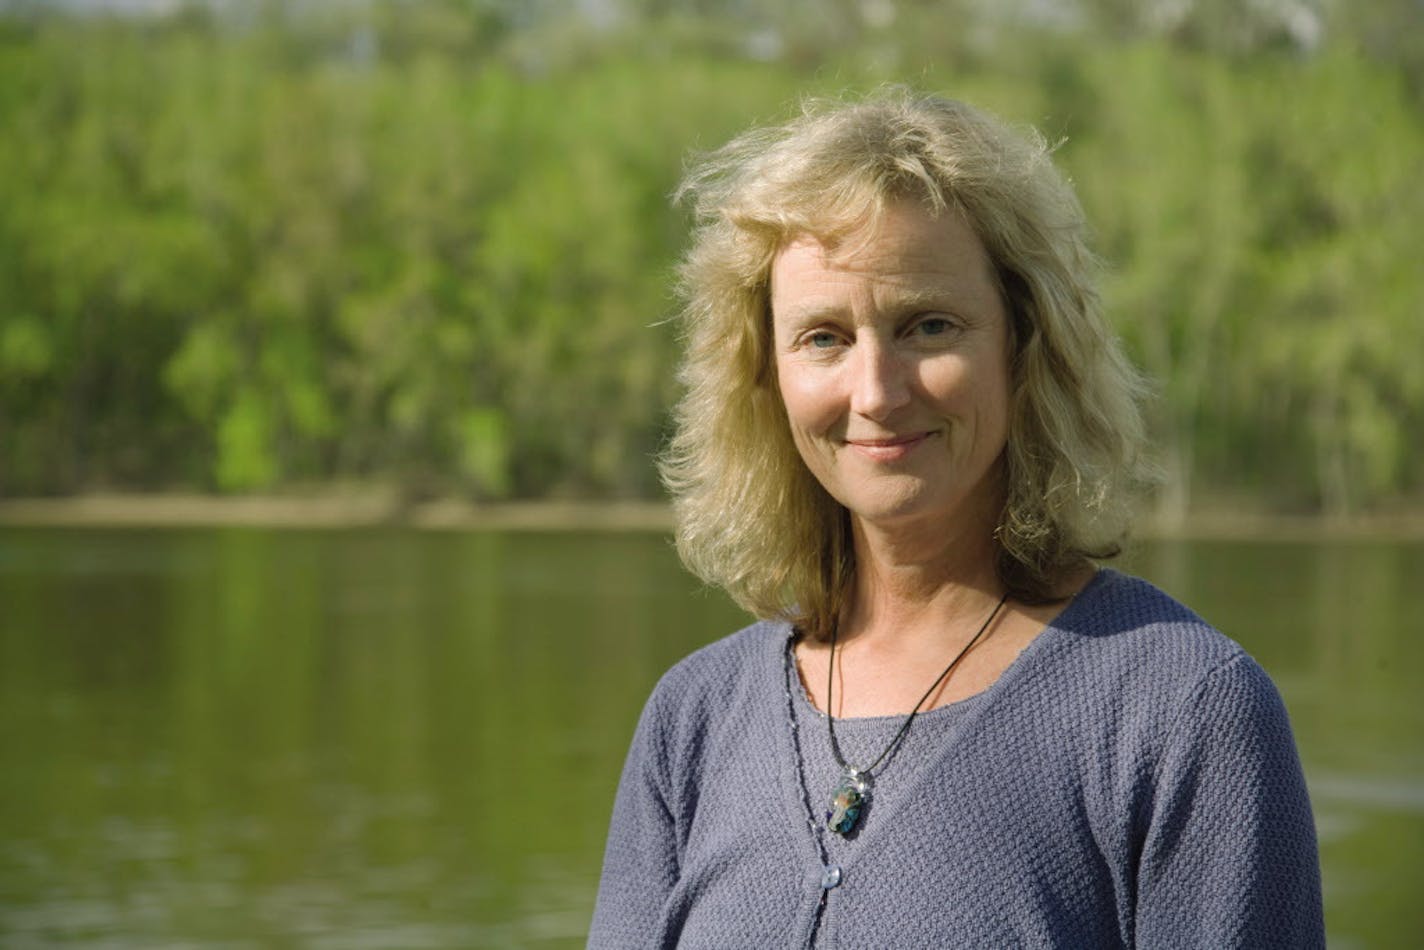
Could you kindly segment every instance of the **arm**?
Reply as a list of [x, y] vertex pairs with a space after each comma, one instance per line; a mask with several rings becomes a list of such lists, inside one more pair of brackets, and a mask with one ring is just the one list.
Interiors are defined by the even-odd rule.
[[667, 800], [663, 769], [667, 763], [661, 751], [661, 724], [655, 692], [643, 712], [626, 761], [615, 800], [605, 854], [604, 864], [588, 944], [588, 948], [623, 948], [647, 946], [661, 929], [663, 907], [678, 877], [678, 853], [675, 824]]
[[1158, 764], [1137, 880], [1136, 941], [1140, 947], [1285, 948], [1324, 947], [1324, 938], [1317, 844], [1307, 791], [1284, 706], [1268, 677], [1252, 659], [1240, 654], [1213, 670], [1203, 681], [1175, 722]]

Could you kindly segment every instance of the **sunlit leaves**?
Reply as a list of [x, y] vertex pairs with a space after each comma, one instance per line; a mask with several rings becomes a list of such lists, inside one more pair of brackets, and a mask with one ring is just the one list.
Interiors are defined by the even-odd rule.
[[[410, 492], [476, 496], [650, 496], [658, 490], [649, 457], [664, 439], [676, 360], [669, 287], [687, 220], [667, 204], [687, 151], [713, 147], [748, 124], [783, 116], [801, 93], [854, 91], [897, 79], [967, 98], [1064, 140], [1058, 158], [1075, 179], [1109, 265], [1106, 293], [1112, 321], [1163, 393], [1152, 418], [1169, 476], [1163, 505], [1182, 515], [1204, 491], [1249, 490], [1277, 506], [1347, 513], [1421, 490], [1424, 380], [1411, 359], [1424, 350], [1416, 223], [1424, 217], [1424, 123], [1410, 65], [1351, 53], [1348, 41], [1282, 47], [1270, 29], [1235, 25], [1209, 4], [1178, 25], [1136, 22], [1118, 2], [1085, 3], [1078, 18], [1029, 16], [1032, 5], [853, 4], [831, 25], [807, 21], [802, 3], [755, 4], [754, 24], [722, 16], [714, 5], [632, 3], [601, 26], [554, 15], [555, 5], [441, 3], [267, 6], [218, 26], [198, 16], [136, 21], [40, 19], [0, 33], [0, 492], [65, 492], [97, 485], [250, 489], [333, 479], [389, 481]], [[1084, 26], [1116, 19], [1123, 35], [1107, 41]]]

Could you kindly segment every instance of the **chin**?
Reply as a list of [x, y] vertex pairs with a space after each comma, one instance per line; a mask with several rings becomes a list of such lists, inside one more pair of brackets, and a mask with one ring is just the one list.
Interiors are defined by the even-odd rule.
[[868, 523], [889, 527], [914, 522], [938, 524], [948, 533], [969, 528], [987, 522], [990, 527], [998, 520], [999, 493], [986, 482], [979, 482], [973, 486], [946, 484], [951, 479], [931, 480], [915, 477], [875, 479], [871, 484], [860, 483], [855, 490], [831, 493], [856, 518]]
[[856, 517], [865, 521], [888, 524], [921, 518], [940, 518], [948, 522], [951, 516], [946, 506], [927, 496], [925, 492], [912, 488], [904, 491], [890, 491], [871, 494], [862, 494], [842, 500], [842, 504]]

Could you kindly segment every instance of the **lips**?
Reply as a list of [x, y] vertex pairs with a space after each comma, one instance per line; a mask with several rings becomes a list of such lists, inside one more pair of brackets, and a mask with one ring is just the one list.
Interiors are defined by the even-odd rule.
[[846, 446], [863, 457], [876, 462], [893, 462], [906, 458], [934, 434], [930, 430], [888, 437], [864, 438], [849, 438], [845, 440]]

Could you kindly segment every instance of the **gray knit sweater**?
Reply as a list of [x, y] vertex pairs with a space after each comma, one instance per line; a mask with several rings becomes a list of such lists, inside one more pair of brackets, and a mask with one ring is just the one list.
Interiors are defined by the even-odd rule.
[[[988, 690], [971, 699], [917, 716], [905, 742], [877, 769], [874, 795], [851, 839], [826, 832], [822, 815], [839, 771], [830, 758], [824, 718], [809, 703], [789, 662], [789, 626], [762, 622], [694, 653], [665, 674], [643, 711], [617, 794], [589, 947], [810, 947], [1319, 947], [1324, 943], [1317, 850], [1309, 803], [1285, 710], [1265, 672], [1239, 647], [1145, 581], [1104, 569]], [[846, 760], [865, 763], [894, 735], [898, 716], [836, 721]]]

